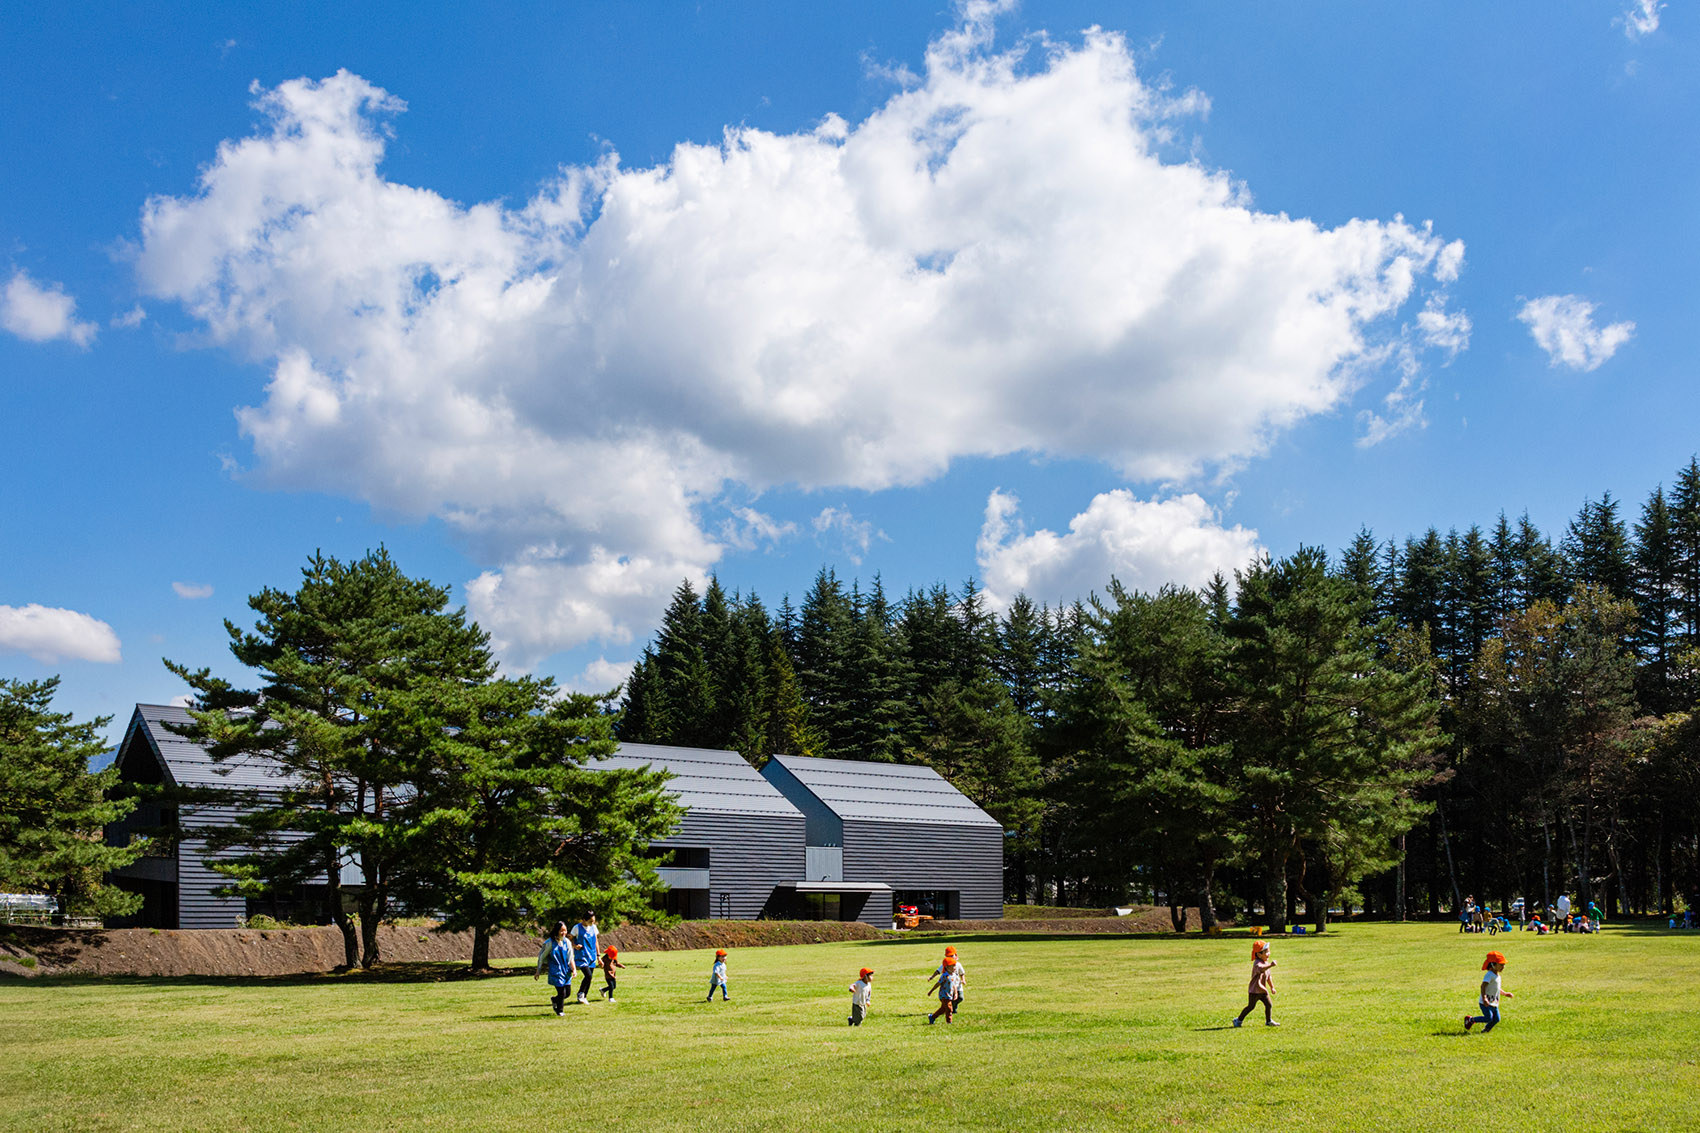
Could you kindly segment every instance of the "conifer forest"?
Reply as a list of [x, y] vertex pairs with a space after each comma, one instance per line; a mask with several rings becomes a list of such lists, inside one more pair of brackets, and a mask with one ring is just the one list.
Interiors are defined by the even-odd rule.
[[1170, 904], [1177, 928], [1194, 905], [1204, 925], [1258, 906], [1276, 924], [1354, 912], [1400, 919], [1454, 911], [1467, 894], [1501, 907], [1522, 896], [1532, 906], [1568, 893], [1612, 916], [1694, 905], [1700, 869], [1700, 462], [1692, 461], [1631, 511], [1609, 493], [1585, 503], [1562, 532], [1544, 532], [1524, 518], [1391, 538], [1363, 529], [1347, 547], [1255, 562], [1196, 591], [1173, 585], [1145, 594], [1110, 579], [1089, 599], [1056, 608], [1019, 596], [996, 612], [974, 582], [889, 595], [877, 575], [866, 583], [821, 570], [795, 606], [787, 595], [774, 609], [711, 578], [703, 594], [683, 583], [625, 687], [621, 740], [735, 749], [758, 765], [774, 752], [930, 764], [1006, 827], [1006, 898], [1013, 902], [1099, 906], [1138, 899]]

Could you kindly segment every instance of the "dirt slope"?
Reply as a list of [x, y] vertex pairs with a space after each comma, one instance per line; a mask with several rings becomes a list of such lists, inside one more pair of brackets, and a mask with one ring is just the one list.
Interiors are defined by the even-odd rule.
[[[330, 972], [343, 963], [342, 934], [333, 926], [278, 929], [160, 930], [141, 929], [87, 930], [0, 926], [0, 974], [27, 977], [45, 975], [270, 977]], [[628, 951], [643, 951], [755, 946], [878, 938], [879, 931], [862, 924], [708, 921], [683, 923], [671, 929], [626, 925], [603, 933], [602, 941]], [[443, 933], [424, 928], [380, 926], [379, 949], [386, 963], [468, 961], [471, 953], [471, 933]], [[491, 959], [534, 958], [539, 940], [527, 934], [503, 932], [491, 940]]]

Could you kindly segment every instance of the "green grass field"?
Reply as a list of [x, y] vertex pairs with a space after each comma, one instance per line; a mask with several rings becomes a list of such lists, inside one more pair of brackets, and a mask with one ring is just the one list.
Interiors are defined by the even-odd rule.
[[[926, 1026], [926, 979], [944, 945], [941, 938], [740, 950], [730, 956], [731, 1003], [705, 1003], [707, 953], [631, 954], [617, 1005], [570, 1006], [563, 1020], [547, 1011], [547, 988], [528, 977], [434, 981], [419, 973], [295, 980], [8, 980], [0, 985], [0, 1127], [32, 1130], [421, 1129], [793, 1129], [1341, 1129], [1671, 1130], [1700, 1128], [1694, 989], [1700, 985], [1700, 935], [1616, 925], [1597, 937], [1461, 936], [1447, 925], [1348, 925], [1324, 936], [1276, 940], [1278, 1029], [1227, 1026], [1244, 1001], [1249, 938], [1036, 937], [1012, 934], [956, 938], [970, 982], [963, 1014], [954, 1026]], [[1488, 947], [1507, 953], [1505, 1022], [1489, 1036], [1461, 1032]], [[864, 1028], [847, 1029], [848, 985], [862, 964], [876, 969], [874, 1010]]]

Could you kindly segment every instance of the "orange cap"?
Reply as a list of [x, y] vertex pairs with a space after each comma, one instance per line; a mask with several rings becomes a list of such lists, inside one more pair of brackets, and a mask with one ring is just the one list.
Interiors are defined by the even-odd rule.
[[1503, 964], [1507, 963], [1505, 956], [1500, 951], [1490, 951], [1487, 955], [1483, 965], [1483, 971], [1488, 970], [1489, 966], [1493, 964]]
[[874, 974], [873, 970], [868, 968], [862, 968], [859, 972], [859, 978], [865, 978]]
[[727, 955], [726, 950], [722, 949], [718, 949], [715, 954], [718, 957], [723, 957]]
[[957, 955], [954, 946], [945, 946], [944, 955], [951, 956]]
[[606, 950], [606, 954], [611, 957], [617, 957], [618, 953], [617, 947], [610, 945]]
[[1254, 958], [1268, 952], [1270, 947], [1268, 942], [1263, 940], [1258, 940], [1253, 943], [1252, 950], [1252, 954]]

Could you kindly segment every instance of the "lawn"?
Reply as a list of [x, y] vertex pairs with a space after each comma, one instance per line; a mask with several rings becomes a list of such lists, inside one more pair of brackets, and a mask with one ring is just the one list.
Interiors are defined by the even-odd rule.
[[[730, 956], [731, 1003], [704, 1003], [708, 953], [631, 954], [618, 1003], [570, 1006], [563, 1020], [548, 1012], [545, 987], [527, 977], [468, 980], [356, 976], [301, 980], [4, 980], [0, 993], [0, 1128], [88, 1131], [126, 1129], [696, 1130], [879, 1128], [1334, 1130], [1340, 1129], [1691, 1130], [1700, 1124], [1694, 990], [1700, 983], [1700, 935], [1616, 925], [1597, 937], [1463, 936], [1447, 925], [1348, 925], [1322, 936], [1276, 940], [1278, 1028], [1229, 1029], [1250, 973], [1248, 938], [1037, 937], [1016, 933], [955, 938], [970, 978], [964, 1013], [955, 1025], [926, 1026], [926, 979], [944, 945], [938, 938], [737, 950]], [[1462, 1033], [1487, 948], [1507, 953], [1505, 1022], [1491, 1035]], [[874, 1010], [864, 1028], [847, 1029], [848, 985], [863, 964], [876, 969]]]

